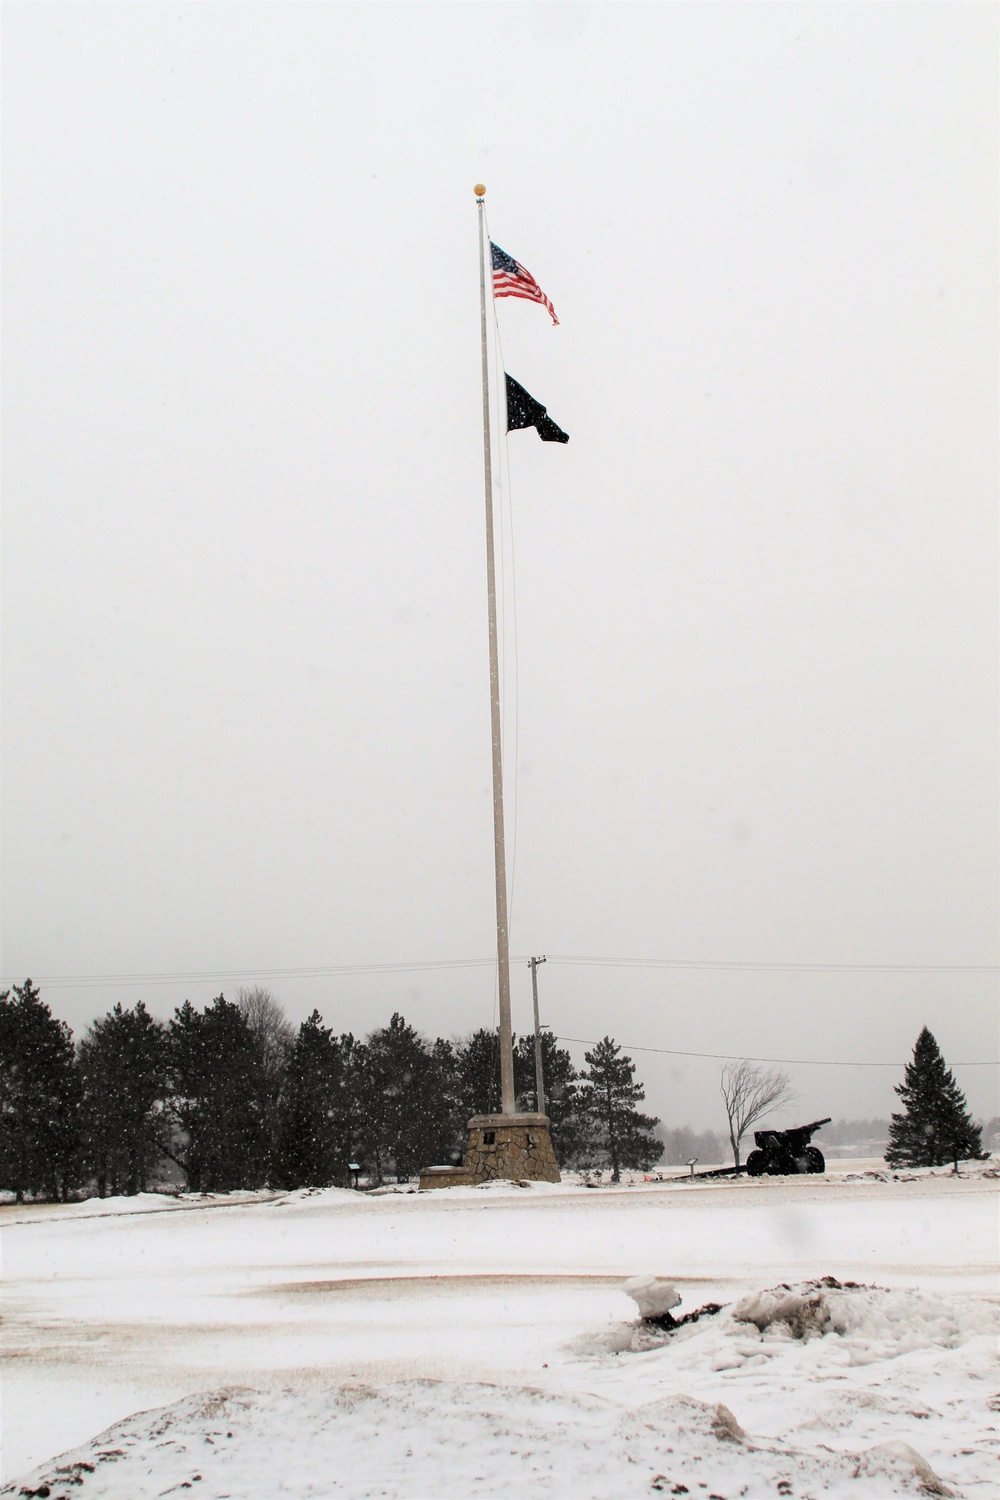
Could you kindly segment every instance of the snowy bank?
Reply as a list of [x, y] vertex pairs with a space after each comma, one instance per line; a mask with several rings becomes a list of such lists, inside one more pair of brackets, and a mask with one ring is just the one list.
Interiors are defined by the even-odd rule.
[[469, 1497], [586, 1497], [590, 1500], [623, 1500], [657, 1493], [706, 1493], [714, 1500], [740, 1496], [823, 1494], [861, 1500], [911, 1494], [948, 1496], [954, 1493], [911, 1445], [897, 1439], [857, 1451], [835, 1452], [749, 1438], [725, 1406], [674, 1393], [628, 1412], [595, 1396], [486, 1385], [410, 1382], [381, 1387], [351, 1386], [316, 1394], [230, 1390], [191, 1397], [159, 1411], [139, 1414], [111, 1428], [92, 1443], [37, 1469], [2, 1494], [68, 1500], [71, 1493], [92, 1500], [146, 1500], [191, 1489], [203, 1500], [336, 1496], [348, 1500], [465, 1500]]

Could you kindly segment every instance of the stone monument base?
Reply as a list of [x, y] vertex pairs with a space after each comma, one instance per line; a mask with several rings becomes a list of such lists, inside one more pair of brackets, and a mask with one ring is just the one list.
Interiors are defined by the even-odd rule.
[[473, 1180], [463, 1166], [451, 1166], [441, 1165], [421, 1169], [419, 1176], [419, 1189], [424, 1190], [456, 1186], [469, 1186], [474, 1185]]
[[492, 1180], [520, 1180], [560, 1182], [560, 1175], [550, 1137], [548, 1116], [533, 1113], [511, 1115], [495, 1114], [473, 1116], [468, 1123], [469, 1140], [463, 1167], [432, 1167], [420, 1172], [420, 1189], [473, 1185]]

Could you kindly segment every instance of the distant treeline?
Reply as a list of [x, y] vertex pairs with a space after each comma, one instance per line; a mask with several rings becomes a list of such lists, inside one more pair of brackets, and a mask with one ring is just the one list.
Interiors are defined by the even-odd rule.
[[715, 1165], [726, 1162], [729, 1152], [728, 1137], [711, 1130], [696, 1132], [688, 1127], [674, 1127], [668, 1128], [661, 1126], [657, 1133], [665, 1146], [665, 1163], [672, 1167], [684, 1165], [694, 1159], [701, 1165]]
[[[817, 1143], [826, 1149], [847, 1147], [868, 1148], [883, 1147], [889, 1142], [889, 1119], [873, 1118], [835, 1121], [823, 1126], [817, 1137]], [[867, 1150], [861, 1154], [871, 1154]]]
[[[468, 1118], [500, 1110], [498, 1033], [482, 1029], [460, 1039], [426, 1039], [398, 1014], [362, 1039], [331, 1031], [316, 1010], [295, 1032], [267, 990], [240, 991], [234, 1004], [220, 995], [200, 1012], [187, 1001], [165, 1025], [139, 1003], [130, 1010], [117, 1005], [89, 1027], [77, 1045], [29, 980], [0, 995], [0, 1189], [33, 1199], [136, 1194], [171, 1179], [194, 1191], [349, 1184], [354, 1161], [370, 1181], [411, 1178], [424, 1166], [452, 1161], [465, 1147]], [[578, 1072], [566, 1051], [547, 1033], [543, 1038], [546, 1107], [557, 1157], [563, 1166], [648, 1170], [664, 1153], [654, 1131], [659, 1121], [636, 1108], [645, 1096], [631, 1061], [609, 1037], [585, 1054], [586, 1067]], [[518, 1109], [536, 1109], [534, 1038], [515, 1039], [514, 1078]]]
[[[685, 1164], [693, 1158], [702, 1166], [723, 1163], [731, 1159], [728, 1137], [712, 1130], [697, 1132], [687, 1127], [661, 1127], [656, 1132], [665, 1145], [665, 1161], [672, 1167]], [[889, 1140], [889, 1121], [884, 1119], [838, 1120], [822, 1127], [814, 1142], [829, 1154], [857, 1150], [858, 1155], [880, 1155]], [[757, 1128], [768, 1128], [767, 1119], [758, 1122]]]

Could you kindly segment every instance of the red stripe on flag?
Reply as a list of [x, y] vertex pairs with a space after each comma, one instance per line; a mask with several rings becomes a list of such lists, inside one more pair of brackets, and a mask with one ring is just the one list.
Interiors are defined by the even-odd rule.
[[518, 262], [518, 271], [516, 276], [501, 268], [493, 271], [494, 298], [517, 297], [543, 305], [549, 312], [554, 324], [559, 322], [551, 302], [531, 275]]

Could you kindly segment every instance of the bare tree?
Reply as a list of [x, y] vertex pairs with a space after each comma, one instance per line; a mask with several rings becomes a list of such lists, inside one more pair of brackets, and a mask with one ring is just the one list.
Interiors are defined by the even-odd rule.
[[257, 985], [250, 987], [240, 987], [237, 991], [237, 1004], [259, 1048], [263, 1067], [263, 1094], [260, 1104], [266, 1137], [269, 1163], [273, 1162], [277, 1142], [279, 1115], [279, 1100], [288, 1062], [296, 1037], [295, 1029], [287, 1020], [283, 1007], [268, 988]]
[[261, 1049], [268, 1074], [277, 1074], [282, 1071], [288, 1053], [295, 1040], [295, 1030], [286, 1017], [283, 1007], [268, 988], [257, 985], [250, 987], [238, 987], [236, 1002]]
[[730, 1141], [732, 1146], [735, 1166], [740, 1167], [740, 1143], [748, 1128], [762, 1117], [795, 1097], [788, 1075], [776, 1070], [766, 1070], [746, 1059], [725, 1064], [722, 1071], [720, 1088], [728, 1116]]

